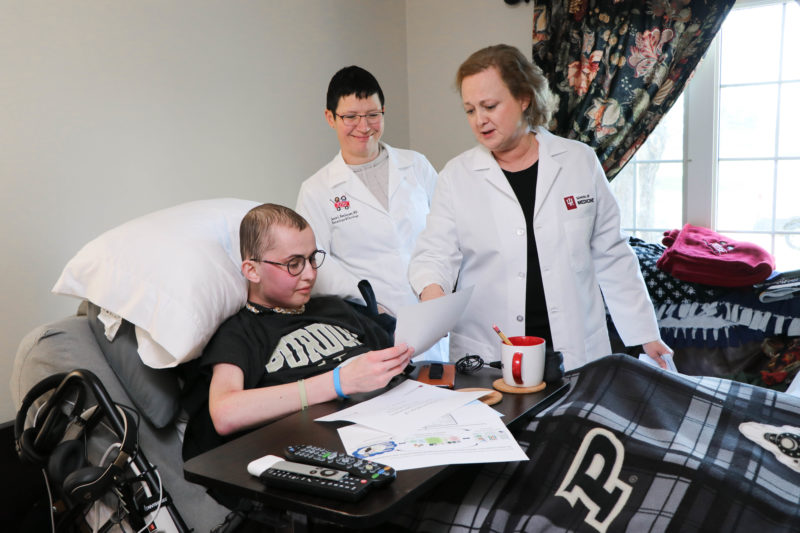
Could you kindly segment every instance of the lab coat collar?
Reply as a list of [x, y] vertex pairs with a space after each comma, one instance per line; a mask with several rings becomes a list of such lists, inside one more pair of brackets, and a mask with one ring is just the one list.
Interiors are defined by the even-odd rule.
[[562, 168], [561, 155], [567, 151], [567, 144], [563, 139], [538, 126], [535, 130], [537, 140], [539, 143], [539, 163], [534, 211], [534, 219], [535, 219], [552, 188]]
[[399, 151], [386, 144], [381, 142], [381, 146], [388, 151], [389, 157], [396, 168], [402, 170], [412, 166], [414, 161], [413, 159], [412, 152], [408, 151]]
[[[347, 188], [347, 193], [352, 196], [375, 208], [385, 212], [386, 210], [367, 188], [364, 184], [346, 163], [340, 150], [331, 162], [325, 179], [326, 185], [330, 188], [343, 187]], [[399, 152], [381, 141], [380, 145], [387, 151], [389, 159], [389, 176], [388, 191], [390, 206], [392, 197], [407, 174], [404, 170], [413, 165], [413, 159], [409, 153]]]
[[[558, 157], [566, 151], [566, 145], [561, 138], [540, 127], [535, 127], [534, 131], [539, 145], [539, 163], [536, 192], [536, 200], [534, 210], [535, 217], [550, 191], [561, 169], [562, 165]], [[478, 145], [473, 150], [470, 166], [473, 171], [485, 171], [485, 178], [490, 184], [509, 197], [516, 200], [516, 196], [508, 181], [490, 151], [482, 145]]]
[[408, 179], [412, 173], [410, 169], [413, 164], [413, 159], [410, 151], [398, 151], [383, 143], [380, 144], [387, 150], [389, 157], [389, 174], [388, 189], [389, 205], [391, 205], [391, 199], [404, 180]]

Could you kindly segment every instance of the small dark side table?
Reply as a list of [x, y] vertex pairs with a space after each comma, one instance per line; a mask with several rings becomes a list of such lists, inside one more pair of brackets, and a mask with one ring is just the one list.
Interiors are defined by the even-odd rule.
[[[349, 528], [372, 527], [388, 519], [398, 508], [412, 502], [460, 465], [449, 465], [399, 471], [395, 481], [368, 494], [360, 502], [352, 503], [332, 500], [302, 493], [268, 488], [247, 472], [246, 467], [250, 461], [269, 454], [282, 456], [285, 446], [296, 444], [312, 444], [345, 452], [336, 429], [347, 423], [314, 422], [315, 419], [376, 395], [357, 395], [347, 402], [334, 401], [312, 406], [305, 410], [276, 421], [187, 461], [184, 466], [184, 477], [189, 481], [262, 503], [270, 508], [297, 512]], [[504, 394], [501, 402], [491, 406], [504, 414], [503, 421], [511, 428], [526, 421], [553, 402], [566, 392], [568, 385], [559, 382], [549, 384], [543, 391], [529, 394]], [[485, 367], [473, 375], [456, 374], [455, 388], [481, 387], [490, 388], [493, 381], [501, 377], [501, 371], [490, 367]]]

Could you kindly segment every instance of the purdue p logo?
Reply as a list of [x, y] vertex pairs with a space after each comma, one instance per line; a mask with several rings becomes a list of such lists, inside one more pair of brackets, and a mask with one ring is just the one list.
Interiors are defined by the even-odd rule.
[[595, 428], [587, 433], [569, 469], [556, 494], [566, 499], [573, 508], [579, 499], [588, 510], [585, 522], [601, 532], [605, 532], [627, 501], [632, 490], [631, 486], [618, 479], [624, 457], [624, 447], [611, 431], [601, 428]]

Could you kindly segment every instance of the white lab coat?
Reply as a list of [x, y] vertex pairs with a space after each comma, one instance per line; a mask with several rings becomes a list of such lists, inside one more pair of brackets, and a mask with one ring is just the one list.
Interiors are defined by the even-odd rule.
[[[539, 162], [533, 223], [554, 349], [563, 353], [566, 370], [575, 368], [611, 352], [603, 296], [622, 340], [629, 346], [660, 339], [655, 315], [636, 258], [620, 230], [619, 210], [596, 155], [587, 145], [555, 136], [539, 127], [535, 131], [539, 145]], [[450, 356], [452, 361], [474, 352], [493, 362], [500, 359], [500, 339], [491, 327], [495, 324], [509, 336], [524, 335], [527, 264], [527, 243], [525, 218], [514, 192], [489, 150], [480, 145], [452, 159], [441, 172], [425, 231], [420, 235], [409, 269], [410, 282], [417, 293], [433, 282], [441, 285], [447, 294], [458, 280], [458, 288], [475, 287], [474, 293], [457, 326], [450, 334]]]
[[[362, 279], [369, 279], [379, 303], [394, 315], [403, 306], [417, 303], [418, 299], [408, 280], [408, 264], [418, 235], [423, 230], [437, 178], [437, 172], [423, 155], [410, 150], [397, 149], [381, 143], [389, 154], [388, 210], [384, 208], [354, 172], [346, 164], [340, 153], [329, 163], [301, 185], [296, 210], [309, 221], [315, 233], [318, 247], [328, 252], [324, 265], [319, 270], [313, 293], [317, 295], [335, 295], [358, 302], [364, 302], [356, 285]], [[438, 351], [428, 352], [425, 359], [447, 359], [446, 342]]]

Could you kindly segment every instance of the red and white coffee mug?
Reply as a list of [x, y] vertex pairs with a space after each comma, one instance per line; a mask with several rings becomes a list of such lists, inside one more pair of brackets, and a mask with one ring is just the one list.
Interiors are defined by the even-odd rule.
[[545, 358], [545, 340], [539, 337], [529, 336], [516, 336], [509, 338], [511, 345], [503, 344], [502, 348], [501, 357], [504, 382], [508, 385], [516, 387], [530, 387], [538, 385], [543, 382]]

